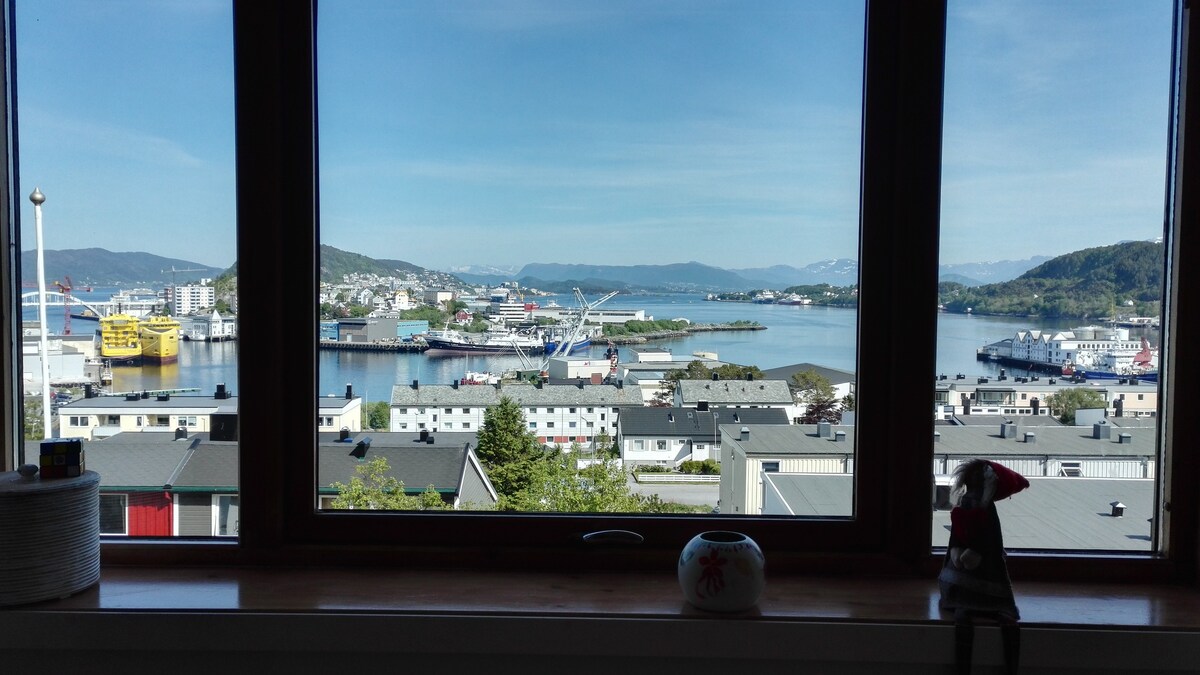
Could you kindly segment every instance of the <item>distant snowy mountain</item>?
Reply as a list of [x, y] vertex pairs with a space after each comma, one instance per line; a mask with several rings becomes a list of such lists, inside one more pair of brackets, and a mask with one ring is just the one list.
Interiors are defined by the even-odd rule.
[[939, 281], [954, 281], [967, 286], [975, 286], [1008, 281], [1015, 279], [1028, 271], [1051, 259], [1049, 256], [1036, 256], [1029, 259], [943, 265], [939, 265]]

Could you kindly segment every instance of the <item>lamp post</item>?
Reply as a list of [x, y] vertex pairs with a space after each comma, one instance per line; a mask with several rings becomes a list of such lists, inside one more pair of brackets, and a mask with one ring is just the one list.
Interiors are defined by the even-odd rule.
[[36, 255], [39, 297], [39, 320], [42, 388], [43, 418], [43, 439], [51, 438], [50, 386], [49, 377], [47, 323], [46, 312], [46, 293], [44, 263], [44, 253], [41, 205], [45, 202], [45, 195], [36, 187], [29, 197], [34, 206], [34, 214], [36, 238]]

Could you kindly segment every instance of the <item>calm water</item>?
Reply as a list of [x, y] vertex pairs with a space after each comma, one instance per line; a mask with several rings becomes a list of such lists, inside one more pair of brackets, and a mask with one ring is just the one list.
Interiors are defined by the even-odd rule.
[[[721, 360], [768, 369], [804, 362], [853, 371], [855, 367], [855, 310], [833, 308], [710, 302], [688, 295], [617, 296], [604, 304], [604, 308], [642, 309], [653, 319], [685, 318], [698, 323], [723, 323], [738, 320], [752, 320], [766, 326], [768, 330], [701, 334], [651, 343], [683, 356], [698, 351], [715, 352]], [[469, 371], [499, 371], [522, 367], [518, 357], [450, 356], [398, 353], [375, 353], [323, 350], [319, 352], [319, 381], [322, 394], [344, 394], [347, 382], [368, 401], [389, 398], [392, 385], [410, 383], [414, 379], [430, 383], [449, 383]], [[119, 367], [114, 369], [114, 391], [195, 388], [208, 394], [221, 382], [237, 394], [236, 342], [208, 343], [181, 342], [179, 363], [163, 366]], [[1013, 336], [1020, 329], [1057, 330], [1081, 325], [1079, 320], [1033, 323], [1025, 319], [938, 314], [937, 370], [952, 377], [959, 372], [971, 377], [998, 374], [999, 365], [975, 360], [976, 348]], [[61, 331], [64, 309], [49, 307], [47, 316], [52, 331]], [[96, 323], [73, 319], [72, 328], [75, 333], [95, 331]], [[97, 300], [107, 300], [114, 289], [97, 289], [90, 295]], [[590, 355], [602, 359], [605, 345], [593, 345]], [[565, 307], [576, 305], [571, 297], [553, 298]], [[37, 320], [36, 308], [26, 308], [25, 319]], [[903, 339], [903, 335], [884, 335], [881, 340]]]

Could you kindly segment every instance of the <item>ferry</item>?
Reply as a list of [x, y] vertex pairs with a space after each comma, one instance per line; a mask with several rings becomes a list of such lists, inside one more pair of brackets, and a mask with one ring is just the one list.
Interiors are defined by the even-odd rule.
[[139, 334], [139, 327], [140, 321], [137, 317], [127, 314], [120, 313], [106, 316], [100, 318], [97, 333], [100, 356], [114, 365], [139, 363], [142, 355], [142, 347]]
[[139, 334], [141, 349], [141, 354], [144, 360], [152, 363], [163, 364], [178, 362], [181, 323], [175, 319], [168, 316], [152, 316], [140, 323]]

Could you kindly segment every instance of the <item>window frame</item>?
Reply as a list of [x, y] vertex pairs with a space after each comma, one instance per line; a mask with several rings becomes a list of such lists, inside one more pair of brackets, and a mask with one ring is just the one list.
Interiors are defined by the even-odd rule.
[[[936, 302], [945, 2], [866, 1], [860, 224], [860, 279], [857, 372], [856, 518], [851, 520], [703, 517], [426, 513], [400, 516], [378, 513], [319, 513], [316, 508], [316, 429], [298, 425], [241, 424], [239, 456], [241, 530], [236, 542], [104, 542], [105, 564], [162, 564], [168, 561], [293, 564], [329, 560], [329, 550], [372, 549], [372, 564], [389, 562], [507, 566], [654, 567], [672, 563], [683, 543], [698, 530], [737, 529], [755, 538], [770, 555], [773, 571], [820, 570], [929, 574], [939, 560], [930, 547], [931, 435], [892, 433], [928, 418], [935, 388], [914, 395], [912, 372], [935, 372]], [[315, 418], [317, 331], [288, 332], [291, 325], [318, 325], [316, 274], [296, 275], [295, 269], [318, 269], [318, 223], [315, 46], [316, 2], [234, 2], [238, 223], [238, 256], [253, 251], [256, 264], [239, 267], [240, 310], [257, 319], [242, 326], [239, 413], [246, 420]], [[1199, 399], [1186, 384], [1196, 379], [1200, 363], [1173, 355], [1170, 345], [1196, 343], [1198, 317], [1171, 308], [1197, 306], [1197, 267], [1178, 264], [1200, 236], [1200, 136], [1183, 134], [1187, 122], [1197, 129], [1198, 82], [1185, 74], [1200, 73], [1200, 50], [1187, 50], [1188, 36], [1199, 34], [1196, 15], [1177, 0], [1181, 44], [1174, 95], [1180, 120], [1172, 138], [1167, 206], [1168, 248], [1160, 423], [1162, 462], [1159, 555], [1013, 554], [1009, 567], [1026, 578], [1195, 581], [1199, 516], [1193, 486], [1200, 482], [1200, 457], [1171, 449], [1188, 447], [1190, 430], [1183, 416]], [[10, 316], [18, 316], [19, 212], [11, 0], [6, 0], [4, 69], [7, 79], [0, 189], [4, 198], [0, 286]], [[19, 327], [8, 321], [0, 373], [5, 376], [3, 419], [11, 446], [20, 449]], [[580, 543], [581, 532], [624, 526], [645, 536], [642, 546], [589, 548]], [[262, 238], [293, 242], [288, 251], [260, 249]], [[876, 337], [893, 333], [903, 328], [909, 339], [883, 342]], [[5, 470], [23, 459], [20, 450], [4, 454]], [[521, 535], [539, 531], [536, 542]]]

